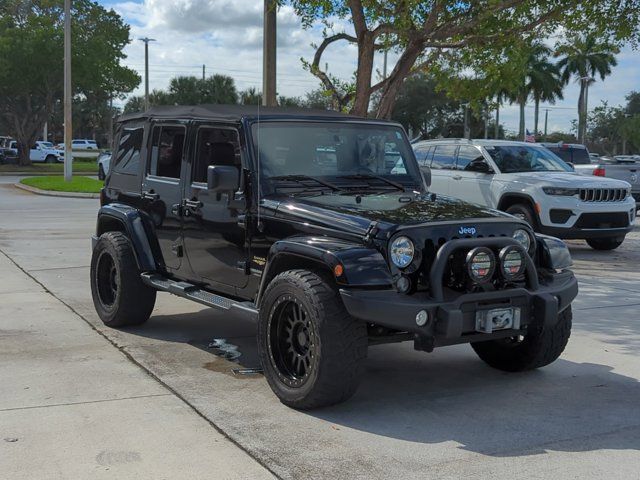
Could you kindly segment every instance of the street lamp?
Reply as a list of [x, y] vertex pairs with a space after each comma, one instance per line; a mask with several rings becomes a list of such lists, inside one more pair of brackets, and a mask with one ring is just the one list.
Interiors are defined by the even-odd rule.
[[72, 96], [71, 71], [71, 0], [65, 0], [64, 5], [64, 146], [64, 180], [69, 183], [72, 179], [72, 163], [73, 159], [72, 154]]
[[149, 73], [148, 52], [148, 48], [149, 42], [157, 41], [154, 39], [146, 37], [138, 39], [145, 43], [145, 110], [149, 110]]

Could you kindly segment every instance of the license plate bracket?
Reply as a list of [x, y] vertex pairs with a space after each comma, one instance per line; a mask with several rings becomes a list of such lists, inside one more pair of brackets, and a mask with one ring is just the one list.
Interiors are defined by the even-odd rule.
[[508, 308], [499, 308], [484, 310], [480, 310], [476, 312], [476, 331], [482, 333], [491, 333], [496, 330], [519, 329], [520, 325], [521, 309], [517, 307], [510, 307]]

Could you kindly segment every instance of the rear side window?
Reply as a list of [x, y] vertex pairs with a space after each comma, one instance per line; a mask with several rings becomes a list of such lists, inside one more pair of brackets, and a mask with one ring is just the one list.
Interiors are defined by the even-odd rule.
[[431, 168], [436, 169], [453, 169], [455, 162], [455, 157], [457, 146], [453, 145], [440, 145], [436, 146], [433, 154], [433, 159], [431, 164]]
[[144, 128], [142, 126], [138, 127], [127, 127], [123, 128], [120, 137], [118, 148], [115, 157], [115, 161], [112, 170], [116, 173], [128, 175], [136, 175], [139, 173], [140, 161], [140, 153], [143, 141]]
[[573, 150], [573, 163], [578, 165], [585, 164], [590, 164], [591, 162], [588, 153], [586, 149], [578, 148], [574, 149]]
[[549, 150], [564, 161], [568, 163], [573, 161], [572, 159], [572, 155], [570, 150], [566, 148], [552, 147], [547, 147]]
[[469, 164], [473, 161], [478, 159], [483, 160], [484, 158], [480, 150], [477, 148], [469, 146], [461, 146], [458, 153], [456, 167], [459, 170], [466, 170]]
[[192, 181], [198, 183], [207, 183], [207, 171], [209, 166], [240, 166], [240, 146], [237, 132], [231, 129], [202, 127], [198, 130], [196, 144], [196, 154], [192, 177]]
[[186, 133], [185, 127], [181, 126], [154, 126], [152, 133], [151, 152], [149, 166], [149, 174], [162, 177], [179, 179], [181, 171], [184, 145]]
[[425, 165], [429, 165], [431, 161], [434, 148], [433, 146], [418, 146], [415, 150], [415, 154], [419, 165], [421, 166]]

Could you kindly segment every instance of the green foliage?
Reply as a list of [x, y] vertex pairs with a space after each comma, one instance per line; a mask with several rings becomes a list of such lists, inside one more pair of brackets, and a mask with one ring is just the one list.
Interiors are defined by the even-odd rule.
[[68, 192], [95, 193], [99, 193], [105, 182], [84, 176], [73, 176], [71, 182], [66, 182], [63, 176], [39, 176], [37, 177], [28, 177], [21, 180], [20, 183], [47, 191]]
[[[0, 103], [0, 116], [21, 145], [29, 145], [34, 141], [63, 95], [63, 0], [4, 0], [0, 6], [0, 96], [4, 101]], [[108, 10], [89, 0], [74, 0], [72, 14], [72, 78], [74, 95], [89, 99], [106, 98], [129, 92], [138, 85], [140, 78], [134, 71], [120, 65], [124, 58], [123, 49], [130, 42], [129, 28], [113, 10]], [[28, 149], [23, 148], [22, 164], [29, 164]]]
[[633, 153], [640, 152], [640, 113], [629, 113], [635, 106], [636, 95], [633, 91], [627, 98], [628, 102], [626, 106], [611, 107], [605, 102], [594, 108], [589, 117], [589, 130], [588, 135], [594, 145], [596, 145], [598, 150], [611, 155], [627, 153], [630, 149]]

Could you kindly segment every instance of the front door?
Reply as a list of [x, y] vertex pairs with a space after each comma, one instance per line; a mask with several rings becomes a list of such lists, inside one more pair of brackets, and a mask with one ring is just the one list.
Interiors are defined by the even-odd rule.
[[182, 198], [181, 177], [183, 173], [183, 159], [185, 152], [186, 124], [173, 124], [154, 123], [151, 130], [145, 174], [142, 186], [142, 207], [152, 218], [164, 263], [168, 271], [177, 270], [181, 267], [183, 254], [181, 221], [181, 206]]
[[222, 290], [232, 292], [245, 286], [248, 281], [247, 269], [248, 253], [245, 229], [239, 223], [239, 216], [244, 213], [234, 200], [234, 192], [224, 193], [212, 193], [207, 188], [207, 169], [210, 165], [219, 166], [236, 166], [240, 175], [241, 167], [241, 157], [238, 131], [234, 128], [223, 126], [195, 125], [191, 138], [190, 170], [186, 183], [183, 204], [183, 229], [185, 249], [193, 272], [205, 282], [215, 285]]

